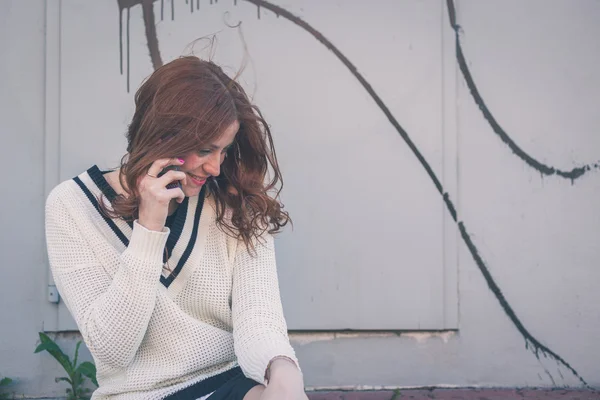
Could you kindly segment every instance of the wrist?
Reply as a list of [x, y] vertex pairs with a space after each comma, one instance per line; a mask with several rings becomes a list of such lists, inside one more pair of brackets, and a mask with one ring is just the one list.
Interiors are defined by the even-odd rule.
[[157, 231], [159, 232], [163, 231], [164, 225], [148, 219], [141, 215], [140, 215], [138, 219], [138, 223], [145, 228], [152, 231]]
[[295, 361], [286, 356], [277, 356], [271, 360], [266, 370], [265, 379], [269, 384], [285, 381], [291, 381], [296, 380], [302, 383], [302, 375]]
[[169, 233], [169, 230], [165, 228], [161, 231], [154, 231], [147, 228], [140, 224], [139, 220], [135, 220], [133, 224], [133, 228], [127, 249], [127, 254], [135, 256], [138, 259], [144, 260], [162, 265], [162, 259], [164, 250]]

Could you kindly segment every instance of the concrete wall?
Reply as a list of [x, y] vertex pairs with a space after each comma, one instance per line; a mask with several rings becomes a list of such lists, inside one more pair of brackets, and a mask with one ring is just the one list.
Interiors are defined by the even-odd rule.
[[[600, 4], [596, 1], [497, 1], [490, 2], [458, 1], [456, 7], [464, 65], [454, 58], [452, 67], [456, 74], [455, 108], [447, 112], [455, 116], [458, 138], [457, 188], [445, 188], [458, 211], [457, 224], [449, 224], [458, 234], [458, 331], [412, 332], [293, 333], [292, 338], [305, 372], [306, 384], [312, 387], [394, 387], [431, 385], [474, 386], [523, 386], [582, 385], [574, 371], [591, 386], [600, 386], [599, 305], [600, 212], [596, 203], [600, 192], [600, 139], [599, 132], [600, 76], [596, 70], [600, 59]], [[0, 244], [4, 261], [0, 283], [0, 375], [18, 379], [13, 391], [31, 397], [63, 395], [64, 388], [53, 380], [62, 373], [50, 356], [33, 354], [39, 330], [56, 323], [56, 306], [46, 301], [47, 274], [43, 240], [43, 208], [47, 157], [45, 135], [53, 105], [46, 103], [45, 33], [46, 1], [0, 1], [0, 154], [4, 169], [4, 186], [0, 200], [2, 229]], [[399, 69], [405, 64], [389, 51], [379, 51], [380, 58], [368, 57], [347, 33], [343, 51], [390, 104], [396, 91], [401, 95], [412, 77], [387, 76], [378, 71], [379, 65], [392, 65]], [[359, 2], [324, 2], [320, 4], [297, 1], [284, 6], [341, 43], [344, 39], [335, 30], [352, 24]], [[367, 94], [342, 64], [337, 72], [365, 103], [337, 118], [364, 116], [363, 126], [382, 121], [372, 132], [393, 137], [406, 149], [398, 134]], [[427, 115], [411, 116], [410, 108], [391, 109], [428, 159], [435, 158], [435, 146], [428, 146], [418, 128]], [[384, 19], [389, 2], [364, 7], [364, 21]], [[355, 35], [395, 35], [393, 23], [382, 29], [374, 21]], [[410, 151], [401, 154], [417, 165], [411, 175], [432, 185], [429, 177]], [[444, 11], [439, 17], [451, 44], [454, 37], [446, 2], [439, 2]], [[396, 317], [394, 304], [371, 310], [383, 319]], [[78, 334], [61, 333], [58, 341], [72, 350]], [[582, 175], [568, 173], [579, 166], [588, 166]], [[433, 191], [444, 213], [449, 215], [441, 196]], [[334, 55], [324, 50], [319, 56], [328, 61]], [[399, 253], [398, 257], [402, 263], [415, 262]], [[269, 23], [264, 8], [262, 23]], [[471, 95], [476, 86], [481, 98]], [[260, 49], [254, 48], [256, 58], [261, 57]], [[275, 111], [267, 104], [267, 115]], [[278, 119], [294, 118], [291, 113]]]

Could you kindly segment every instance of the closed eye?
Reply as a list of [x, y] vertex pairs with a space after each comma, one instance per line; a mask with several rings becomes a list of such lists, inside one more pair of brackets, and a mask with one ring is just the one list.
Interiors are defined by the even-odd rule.
[[[210, 155], [213, 151], [217, 150], [216, 148], [214, 149], [201, 149], [197, 151], [197, 154], [202, 157]], [[232, 148], [233, 144], [231, 144], [227, 146], [220, 152], [223, 154], [225, 154]]]

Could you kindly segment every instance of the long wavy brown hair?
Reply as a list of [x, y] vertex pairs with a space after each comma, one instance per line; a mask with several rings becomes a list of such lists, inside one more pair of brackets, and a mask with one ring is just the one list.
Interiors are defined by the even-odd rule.
[[216, 139], [235, 121], [239, 121], [239, 129], [233, 144], [228, 150], [219, 175], [208, 180], [206, 184], [210, 195], [215, 196], [217, 223], [226, 233], [243, 240], [249, 249], [254, 249], [253, 241], [265, 232], [276, 233], [291, 220], [278, 198], [283, 184], [270, 130], [258, 107], [252, 104], [241, 85], [226, 75], [220, 67], [211, 61], [202, 60], [191, 55], [173, 60], [158, 69], [141, 85], [135, 96], [136, 109], [127, 133], [127, 153], [121, 161], [119, 179], [127, 195], [119, 195], [111, 204], [113, 210], [103, 207], [103, 211], [111, 217], [132, 220], [138, 217], [139, 193], [136, 185], [156, 159], [179, 157], [191, 151], [197, 151]]

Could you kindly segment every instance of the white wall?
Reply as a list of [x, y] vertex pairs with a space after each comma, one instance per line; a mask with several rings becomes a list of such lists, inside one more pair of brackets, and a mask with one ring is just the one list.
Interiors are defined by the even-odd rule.
[[0, 139], [0, 156], [3, 166], [0, 211], [0, 221], [3, 227], [0, 234], [0, 249], [2, 253], [0, 288], [0, 374], [18, 380], [13, 389], [17, 392], [34, 396], [64, 393], [54, 382], [54, 376], [62, 376], [57, 364], [49, 358], [34, 354], [38, 332], [44, 329], [44, 315], [49, 315], [54, 307], [45, 300], [47, 277], [43, 227], [44, 179], [45, 48], [44, 28], [45, 14], [45, 1], [0, 1]]
[[[441, 206], [435, 187], [421, 175], [422, 169], [364, 90], [336, 57], [304, 30], [263, 8], [258, 20], [255, 6], [246, 2], [207, 4], [192, 13], [183, 1], [176, 2], [175, 19], [171, 21], [168, 3], [165, 21], [160, 21], [160, 2], [155, 3], [158, 48], [165, 61], [180, 55], [186, 43], [219, 31], [213, 58], [235, 74], [244, 53], [238, 30], [225, 27], [224, 17], [232, 24], [240, 20], [251, 61], [240, 78], [271, 124], [285, 182], [282, 199], [293, 217], [294, 229], [285, 231], [276, 242], [289, 327], [293, 329], [457, 329], [456, 254], [456, 230], [443, 229], [453, 221]], [[443, 2], [388, 2], [384, 10], [347, 2], [342, 10], [332, 1], [313, 8], [310, 2], [297, 2], [295, 9], [304, 8], [304, 17], [317, 25], [335, 18], [336, 24], [325, 25], [324, 33], [351, 58], [362, 63], [361, 70], [410, 132], [449, 191], [457, 192], [455, 116], [443, 111], [456, 109], [451, 28], [442, 22]], [[122, 35], [124, 76], [119, 75], [119, 15], [112, 2], [92, 2], [83, 7], [79, 1], [61, 1], [59, 97], [60, 133], [54, 138], [60, 153], [56, 163], [60, 180], [68, 179], [97, 162], [102, 167], [114, 166], [123, 154], [124, 122], [132, 118], [133, 91], [151, 71], [141, 6], [135, 6], [122, 14]], [[385, 14], [385, 24], [398, 24], [392, 36], [380, 31], [366, 36], [355, 29], [363, 21], [379, 21]], [[374, 214], [372, 197], [358, 194], [370, 188], [380, 188], [386, 199], [377, 203], [378, 212]], [[59, 329], [73, 327], [65, 307], [59, 307]], [[380, 63], [381, 49], [398, 48], [388, 59], [393, 62]], [[371, 307], [394, 311], [393, 315], [372, 314]], [[348, 110], [357, 110], [355, 118], [348, 118]], [[371, 264], [376, 262], [378, 274], [372, 272]], [[203, 43], [194, 46], [200, 56]], [[396, 258], [399, 248], [402, 253], [403, 262]], [[404, 60], [399, 71], [396, 60]], [[127, 93], [127, 78], [132, 89]], [[420, 302], [410, 302], [418, 295]]]
[[[492, 130], [475, 103], [455, 62], [442, 68], [457, 72], [453, 109], [443, 111], [455, 116], [458, 135], [458, 186], [447, 188], [472, 239], [497, 285], [529, 333], [569, 363], [589, 384], [600, 387], [600, 347], [595, 343], [600, 331], [598, 303], [600, 216], [596, 203], [600, 190], [600, 170], [593, 167], [600, 157], [600, 112], [600, 77], [597, 72], [600, 54], [596, 38], [600, 37], [600, 4], [596, 1], [506, 1], [482, 2], [462, 0], [457, 5], [463, 50], [471, 73], [484, 100], [498, 122], [523, 151], [543, 163], [564, 170], [589, 163], [593, 168], [574, 182], [554, 175], [545, 177], [513, 153]], [[47, 355], [33, 355], [38, 331], [57, 323], [57, 307], [46, 302], [47, 275], [43, 241], [45, 118], [45, 1], [0, 1], [0, 8], [0, 154], [5, 170], [0, 209], [3, 226], [0, 243], [4, 261], [0, 283], [0, 376], [11, 376], [20, 382], [13, 389], [28, 396], [57, 396], [65, 391], [52, 380], [61, 372]], [[305, 371], [307, 385], [315, 387], [452, 385], [543, 386], [580, 384], [568, 370], [550, 358], [536, 359], [490, 289], [462, 239], [458, 246], [458, 331], [409, 333], [293, 334], [293, 341]], [[427, 140], [427, 113], [418, 106], [430, 102], [432, 94], [419, 98], [419, 86], [409, 74], [383, 72], [384, 67], [401, 71], [408, 61], [397, 57], [394, 47], [377, 48], [377, 44], [394, 37], [399, 46], [414, 46], [415, 52], [423, 55], [419, 39], [403, 41], [390, 15], [397, 3], [327, 2], [318, 3], [297, 1], [284, 6], [316, 27], [339, 46], [390, 105], [413, 89], [416, 112], [408, 104], [391, 110], [429, 160], [439, 160], [438, 145]], [[319, 44], [310, 40], [310, 48], [292, 48], [294, 52], [308, 51], [342, 81], [351, 109], [335, 118], [355, 120], [358, 129], [393, 142], [410, 165], [406, 180], [433, 185], [389, 123], [355, 79]], [[257, 85], [266, 115], [274, 115], [274, 130], [294, 120], [297, 110], [275, 113], [267, 89], [274, 83]], [[136, 46], [134, 79], [152, 71], [142, 39]], [[275, 56], [259, 43], [250, 41], [250, 51], [258, 64]], [[247, 35], [252, 36], [252, 26], [285, 23], [264, 11], [259, 22], [246, 21]], [[388, 307], [371, 310], [382, 319], [402, 318], [393, 302]], [[325, 120], [318, 110], [329, 111], [326, 105], [309, 108], [316, 122]], [[72, 348], [77, 335], [63, 334], [60, 342]], [[221, 1], [212, 12], [219, 15], [234, 6]], [[273, 82], [285, 82], [294, 71], [271, 77]], [[158, 24], [165, 34], [174, 29], [171, 20]], [[434, 189], [426, 200], [444, 204]], [[356, 26], [358, 13], [364, 26], [354, 32], [348, 27]], [[399, 263], [415, 262], [398, 251]], [[60, 173], [70, 176], [77, 165], [70, 165]], [[452, 43], [452, 29], [439, 30]], [[448, 25], [447, 15], [439, 13], [440, 24]], [[443, 176], [442, 164], [434, 164], [435, 173]], [[193, 21], [181, 5], [179, 15]], [[376, 273], [392, 273], [367, 264]], [[170, 46], [165, 59], [178, 53]], [[296, 79], [297, 90], [308, 84]], [[82, 42], [82, 52], [92, 44]], [[285, 164], [285, 149], [279, 155]]]

